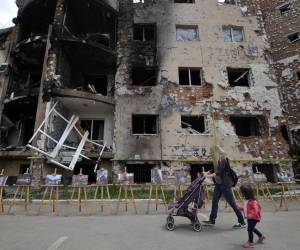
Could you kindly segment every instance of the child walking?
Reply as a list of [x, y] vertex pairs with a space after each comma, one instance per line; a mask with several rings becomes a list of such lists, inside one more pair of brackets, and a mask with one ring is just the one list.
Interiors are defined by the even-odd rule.
[[257, 200], [255, 198], [255, 193], [251, 185], [247, 184], [243, 184], [240, 188], [242, 194], [247, 201], [246, 206], [245, 204], [244, 212], [247, 217], [248, 229], [247, 227], [248, 235], [248, 242], [247, 242], [242, 246], [245, 248], [254, 248], [253, 237], [254, 237], [253, 232], [257, 235], [259, 239], [258, 239], [257, 243], [262, 244], [263, 242], [266, 238], [260, 231], [256, 229], [256, 225], [261, 219], [261, 207]]

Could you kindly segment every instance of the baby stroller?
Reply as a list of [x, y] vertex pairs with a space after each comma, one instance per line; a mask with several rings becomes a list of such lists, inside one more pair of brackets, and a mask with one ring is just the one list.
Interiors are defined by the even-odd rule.
[[[169, 208], [170, 212], [166, 220], [166, 228], [171, 231], [175, 229], [174, 216], [181, 216], [190, 219], [191, 223], [193, 227], [193, 230], [198, 232], [202, 230], [202, 226], [198, 219], [197, 214], [197, 210], [201, 208], [204, 202], [205, 195], [202, 184], [205, 178], [201, 176], [195, 180], [191, 183], [183, 197], [176, 201], [175, 203], [169, 204]], [[188, 205], [194, 201], [194, 206], [190, 211]]]

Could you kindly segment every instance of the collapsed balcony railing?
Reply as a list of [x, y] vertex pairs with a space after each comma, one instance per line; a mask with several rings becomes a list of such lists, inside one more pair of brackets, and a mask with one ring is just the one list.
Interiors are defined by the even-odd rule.
[[[72, 171], [80, 157], [84, 158], [88, 160], [93, 161], [92, 159], [82, 153], [86, 143], [90, 143], [97, 147], [99, 153], [97, 161], [96, 159], [95, 170], [96, 170], [101, 159], [103, 153], [106, 146], [106, 142], [100, 144], [88, 139], [89, 133], [88, 131], [85, 131], [84, 134], [76, 127], [76, 123], [80, 120], [78, 116], [72, 115], [69, 120], [59, 113], [55, 108], [59, 102], [56, 102], [45, 117], [45, 118], [33, 135], [29, 141], [27, 147], [36, 151], [44, 156], [51, 162], [56, 165], [66, 169]], [[54, 113], [67, 123], [64, 131], [59, 140], [57, 140], [47, 133], [45, 124], [53, 113]], [[55, 148], [50, 152], [46, 151], [33, 145], [32, 144], [33, 140], [37, 137], [39, 133], [43, 135], [56, 144]], [[74, 150], [74, 154], [71, 161], [69, 165], [67, 166], [59, 162], [56, 158], [62, 150], [62, 148], [66, 148], [72, 150]], [[68, 137], [73, 130], [75, 130], [81, 139], [79, 144], [77, 148], [66, 144], [65, 143]]]

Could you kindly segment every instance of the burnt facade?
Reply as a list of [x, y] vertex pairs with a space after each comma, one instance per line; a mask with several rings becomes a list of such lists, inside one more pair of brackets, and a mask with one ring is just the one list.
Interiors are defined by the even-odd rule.
[[[16, 27], [1, 32], [1, 61], [6, 69], [1, 74], [1, 165], [14, 175], [29, 165], [37, 184], [53, 165], [25, 146], [55, 103], [66, 118], [74, 114], [79, 117], [78, 128], [90, 131], [90, 140], [106, 142], [107, 146], [102, 158], [102, 165], [116, 172], [126, 166], [128, 170], [145, 179], [152, 167], [158, 166], [172, 174], [174, 170], [185, 168], [192, 176], [197, 171], [211, 167], [214, 147], [220, 145], [240, 173], [246, 170], [252, 171], [254, 164], [277, 171], [282, 168], [290, 170], [293, 160], [289, 154], [292, 135], [297, 127], [298, 115], [296, 104], [298, 100], [296, 88], [299, 49], [296, 41], [286, 45], [276, 40], [281, 33], [287, 32], [291, 39], [292, 32], [278, 30], [273, 36], [274, 28], [284, 27], [275, 22], [283, 22], [283, 16], [276, 17], [278, 9], [272, 2], [234, 1], [205, 0], [201, 1], [109, 0], [47, 0], [20, 0], [18, 16], [14, 20]], [[63, 126], [54, 115], [46, 125], [47, 132], [58, 141], [63, 131]], [[47, 137], [41, 135], [32, 142], [37, 147], [50, 150], [54, 147]], [[75, 173], [81, 166], [87, 174], [92, 172], [92, 164], [82, 160], [76, 164]], [[79, 141], [74, 135], [68, 142], [71, 146]], [[97, 158], [92, 146], [88, 154], [91, 158]], [[298, 13], [292, 9], [290, 18], [295, 18], [295, 24]], [[285, 75], [292, 70], [294, 74], [290, 78]], [[291, 6], [299, 7], [295, 0]], [[65, 176], [73, 174], [64, 170]]]
[[[261, 5], [261, 9], [264, 16], [264, 22], [270, 46], [270, 50], [269, 52], [271, 56], [270, 64], [274, 71], [275, 76], [279, 86], [282, 108], [284, 114], [286, 118], [286, 126], [285, 128], [291, 148], [291, 155], [299, 161], [300, 143], [299, 111], [300, 105], [299, 93], [300, 75], [300, 12], [300, 1], [289, 1], [277, 0], [275, 1], [262, 1]], [[300, 169], [295, 162], [296, 171], [300, 173]]]

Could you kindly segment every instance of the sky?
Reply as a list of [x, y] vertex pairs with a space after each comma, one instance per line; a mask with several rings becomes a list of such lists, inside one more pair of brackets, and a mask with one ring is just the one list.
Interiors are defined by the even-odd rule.
[[0, 29], [3, 28], [9, 27], [14, 25], [11, 20], [15, 17], [17, 16], [17, 10], [18, 10], [14, 0], [0, 0]]

